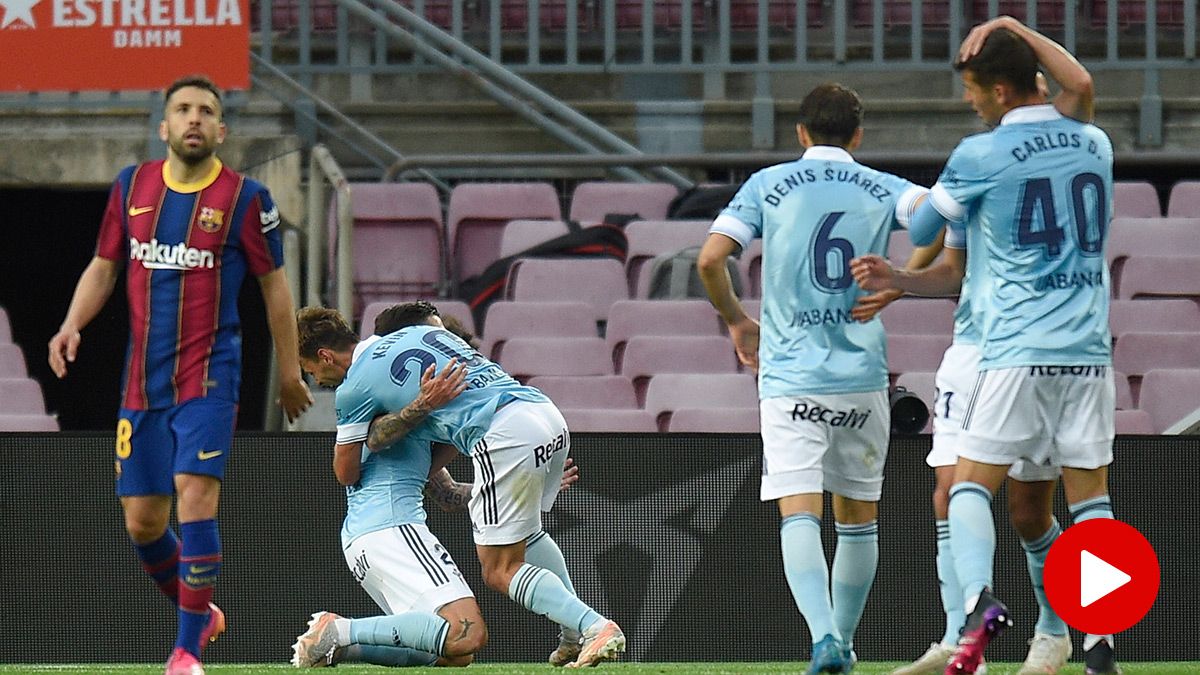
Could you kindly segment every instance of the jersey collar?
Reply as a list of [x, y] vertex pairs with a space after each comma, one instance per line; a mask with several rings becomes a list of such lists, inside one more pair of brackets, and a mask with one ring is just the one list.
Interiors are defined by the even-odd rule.
[[357, 344], [352, 352], [351, 363], [352, 364], [368, 349], [376, 342], [382, 338], [377, 335], [371, 335]]
[[807, 148], [800, 159], [805, 159], [822, 161], [854, 162], [853, 157], [843, 148], [834, 146], [818, 145]]
[[189, 182], [182, 182], [174, 180], [170, 174], [168, 162], [164, 162], [162, 166], [162, 174], [164, 182], [168, 188], [178, 193], [189, 194], [198, 192], [206, 188], [216, 181], [223, 167], [222, 163], [219, 159], [214, 157], [214, 163], [209, 173], [203, 177], [195, 181]]
[[1000, 125], [1043, 122], [1061, 119], [1062, 115], [1056, 110], [1052, 104], [1039, 104], [1015, 107], [1002, 117]]

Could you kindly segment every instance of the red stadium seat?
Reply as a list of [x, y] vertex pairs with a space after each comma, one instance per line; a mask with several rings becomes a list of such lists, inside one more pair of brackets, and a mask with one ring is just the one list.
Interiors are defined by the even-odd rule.
[[[1115, 2], [1116, 6], [1118, 28], [1127, 28], [1131, 26], [1145, 24], [1147, 19], [1146, 3], [1142, 0], [1095, 0], [1092, 4], [1092, 26], [1103, 29], [1107, 24], [1109, 5]], [[1158, 0], [1157, 5], [1156, 20], [1158, 28], [1171, 27], [1177, 28], [1183, 26], [1184, 10], [1184, 0]]]
[[[1038, 30], [1055, 29], [1060, 29], [1066, 24], [1066, 8], [1064, 0], [1040, 0], [1037, 4], [1035, 20]], [[1028, 23], [1027, 4], [1022, 0], [1001, 0], [998, 4], [998, 15], [1009, 15]], [[987, 0], [973, 0], [971, 10], [974, 23], [981, 23], [991, 18], [988, 11], [989, 4]]]
[[[730, 22], [732, 30], [756, 30], [758, 26], [758, 0], [730, 0]], [[769, 0], [767, 7], [767, 25], [772, 28], [794, 29], [797, 25], [797, 3], [793, 0]], [[819, 0], [808, 0], [806, 4], [806, 25], [810, 28], [820, 28], [823, 24], [823, 3]]]
[[[885, 28], [908, 27], [913, 24], [912, 4], [908, 0], [883, 0], [883, 19]], [[934, 0], [922, 3], [922, 27], [927, 28], [946, 29], [949, 25], [949, 0]], [[866, 27], [873, 25], [873, 0], [854, 0], [851, 9], [851, 21], [855, 27]]]
[[[681, 30], [682, 22], [682, 0], [656, 0], [653, 4], [653, 28], [669, 30]], [[617, 30], [641, 30], [643, 21], [643, 0], [615, 0], [615, 16]], [[692, 30], [697, 32], [705, 29], [708, 20], [706, 6], [704, 0], [692, 0]]]
[[[527, 32], [529, 28], [529, 0], [501, 0], [500, 4], [501, 30], [507, 32]], [[538, 23], [542, 31], [560, 32], [567, 28], [567, 0], [539, 0], [538, 5]], [[595, 25], [594, 4], [583, 0], [578, 0], [576, 17], [579, 33], [593, 30]], [[486, 2], [483, 7], [491, 7]]]

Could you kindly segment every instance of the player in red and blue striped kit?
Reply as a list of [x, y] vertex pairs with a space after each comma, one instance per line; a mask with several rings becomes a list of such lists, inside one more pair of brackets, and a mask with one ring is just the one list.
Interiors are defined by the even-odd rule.
[[[116, 439], [117, 490], [124, 511], [126, 528], [146, 572], [178, 607], [179, 625], [176, 643], [166, 667], [166, 675], [202, 675], [200, 648], [224, 630], [224, 614], [210, 601], [222, 561], [216, 518], [224, 466], [231, 448], [240, 384], [241, 344], [237, 299], [245, 275], [252, 274], [260, 283], [280, 368], [280, 403], [292, 420], [313, 402], [299, 368], [293, 300], [284, 276], [279, 213], [265, 187], [225, 167], [213, 152], [226, 136], [219, 91], [206, 77], [192, 76], [177, 81], [167, 89], [160, 136], [168, 145], [168, 158], [123, 169], [113, 186], [100, 230], [95, 256], [81, 277], [63, 325], [49, 343], [49, 362], [56, 375], [63, 378], [78, 349], [81, 329], [94, 319], [113, 291], [121, 266], [126, 266], [131, 329]], [[180, 537], [168, 527], [173, 495], [177, 498]]]

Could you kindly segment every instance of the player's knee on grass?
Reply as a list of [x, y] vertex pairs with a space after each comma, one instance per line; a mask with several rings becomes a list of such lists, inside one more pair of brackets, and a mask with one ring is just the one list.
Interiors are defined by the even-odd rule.
[[[445, 665], [465, 666], [469, 664], [475, 653], [487, 645], [488, 637], [488, 629], [475, 600], [471, 598], [463, 598], [444, 605], [437, 613], [450, 625], [443, 648], [443, 657], [456, 662]], [[466, 662], [458, 663], [462, 658], [467, 658]]]
[[472, 654], [457, 657], [439, 657], [435, 665], [439, 667], [466, 667], [472, 664], [475, 656]]

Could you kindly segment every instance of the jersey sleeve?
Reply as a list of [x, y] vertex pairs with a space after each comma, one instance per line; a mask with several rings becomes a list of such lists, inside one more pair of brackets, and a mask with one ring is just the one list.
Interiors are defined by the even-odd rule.
[[336, 429], [336, 444], [346, 444], [367, 441], [370, 423], [377, 415], [384, 412], [367, 393], [355, 383], [345, 382], [335, 391], [335, 404], [337, 420]]
[[965, 218], [967, 206], [992, 186], [994, 174], [987, 166], [985, 161], [986, 149], [972, 137], [965, 140], [953, 151], [937, 182], [930, 191], [930, 200], [932, 205], [945, 219], [954, 222], [960, 222]]
[[97, 240], [95, 255], [108, 260], [117, 261], [122, 261], [128, 257], [128, 239], [125, 223], [124, 212], [126, 189], [130, 177], [132, 173], [132, 168], [127, 168], [113, 183], [101, 223]]
[[258, 185], [258, 190], [244, 216], [241, 225], [241, 244], [247, 260], [247, 269], [253, 276], [262, 276], [283, 266], [283, 253], [279, 211], [266, 188]]
[[752, 240], [762, 236], [762, 197], [760, 173], [756, 173], [749, 178], [738, 191], [730, 202], [721, 212], [711, 225], [708, 233], [718, 233], [729, 237], [738, 243], [742, 250], [746, 249]]
[[912, 217], [922, 196], [929, 194], [929, 189], [915, 184], [903, 178], [894, 177], [895, 184], [892, 188], [898, 195], [893, 214], [895, 229], [907, 229], [912, 221]]
[[962, 223], [951, 222], [946, 225], [946, 232], [944, 240], [944, 247], [956, 249], [966, 249], [966, 233]]

